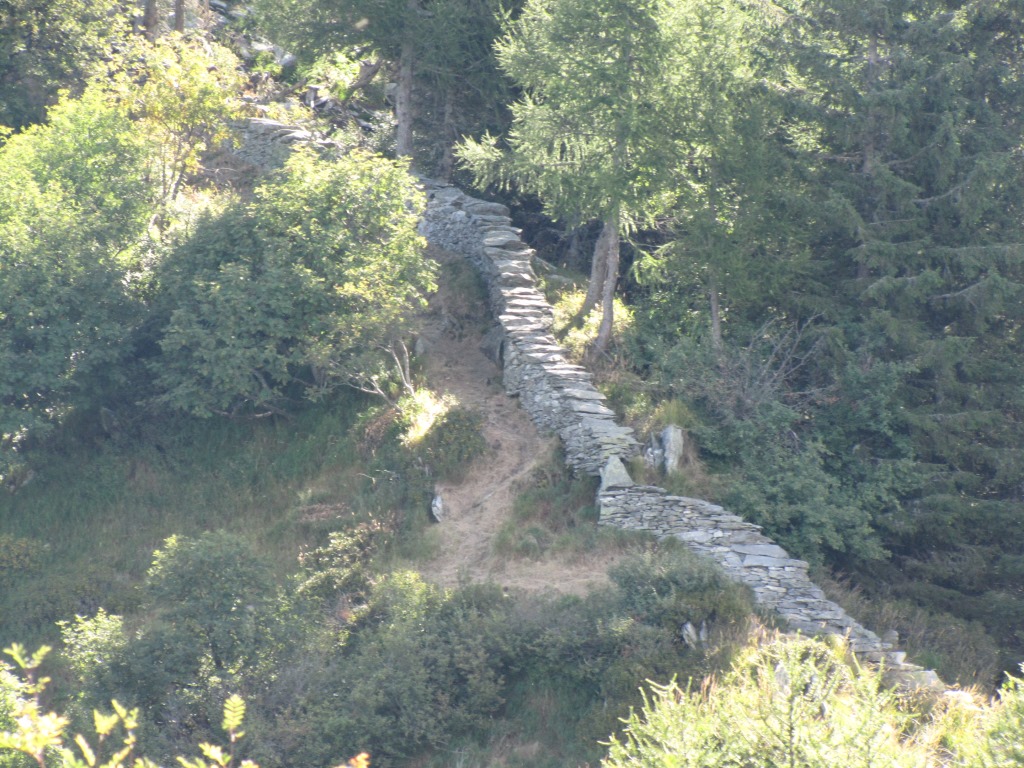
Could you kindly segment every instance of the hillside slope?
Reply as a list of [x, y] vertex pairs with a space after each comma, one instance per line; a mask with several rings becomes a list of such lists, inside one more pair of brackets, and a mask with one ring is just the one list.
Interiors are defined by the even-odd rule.
[[[560, 462], [556, 454], [557, 438], [539, 434], [526, 412], [500, 386], [501, 371], [482, 351], [485, 327], [475, 307], [468, 307], [458, 284], [442, 279], [420, 334], [424, 371], [429, 386], [439, 394], [452, 394], [461, 405], [477, 411], [483, 415], [483, 434], [488, 446], [487, 454], [474, 461], [460, 483], [440, 483], [435, 487], [443, 502], [443, 517], [435, 532], [439, 555], [421, 566], [425, 577], [448, 587], [464, 581], [492, 581], [510, 589], [581, 594], [596, 586], [608, 584], [607, 571], [615, 556], [600, 552], [568, 559], [562, 554], [551, 554], [541, 559], [505, 559], [494, 551], [493, 543], [503, 527], [512, 519], [515, 498], [531, 481], [531, 473], [549, 463]], [[463, 257], [432, 248], [432, 256], [446, 266]]]

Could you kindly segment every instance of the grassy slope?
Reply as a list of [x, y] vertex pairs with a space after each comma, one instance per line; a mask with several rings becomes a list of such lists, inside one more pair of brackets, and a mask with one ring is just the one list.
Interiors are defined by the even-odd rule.
[[[165, 420], [143, 426], [135, 436], [72, 435], [39, 457], [36, 479], [14, 494], [0, 494], [0, 643], [53, 641], [56, 621], [78, 614], [91, 614], [101, 605], [112, 612], [129, 611], [138, 601], [137, 585], [150, 565], [153, 550], [170, 534], [190, 535], [223, 528], [247, 537], [274, 564], [282, 577], [295, 569], [299, 547], [341, 524], [339, 519], [365, 510], [374, 487], [348, 431], [361, 410], [370, 404], [363, 398], [345, 394], [328, 403], [307, 407], [292, 420], [226, 421]], [[10, 539], [32, 541], [28, 562], [11, 554], [17, 543]]]

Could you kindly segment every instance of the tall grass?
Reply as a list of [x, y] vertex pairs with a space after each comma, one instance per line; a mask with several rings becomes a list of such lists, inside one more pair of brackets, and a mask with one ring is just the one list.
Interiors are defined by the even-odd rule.
[[[17, 493], [0, 496], [0, 642], [41, 642], [55, 639], [54, 621], [94, 612], [100, 605], [114, 612], [131, 610], [139, 601], [137, 586], [151, 563], [152, 552], [171, 534], [192, 536], [207, 530], [227, 529], [248, 539], [282, 578], [295, 570], [299, 550], [357, 519], [375, 513], [382, 502], [401, 502], [408, 489], [398, 476], [385, 474], [361, 453], [352, 426], [370, 403], [356, 393], [342, 393], [331, 401], [303, 408], [290, 419], [239, 421], [168, 418], [139, 426], [131, 435], [99, 436], [86, 430], [62, 435], [47, 451], [35, 454], [36, 478]], [[33, 557], [13, 557], [27, 546]]]
[[524, 483], [513, 504], [512, 516], [500, 529], [492, 545], [496, 554], [509, 558], [539, 558], [556, 553], [571, 560], [575, 556], [600, 550], [624, 551], [650, 541], [652, 537], [646, 534], [598, 526], [598, 511], [595, 503], [597, 487], [596, 478], [572, 476], [560, 452], [541, 462]]

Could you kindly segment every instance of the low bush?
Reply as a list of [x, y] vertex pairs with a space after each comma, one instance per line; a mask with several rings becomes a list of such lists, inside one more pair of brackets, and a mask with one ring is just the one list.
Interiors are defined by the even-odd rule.
[[824, 571], [814, 574], [815, 582], [824, 588], [828, 595], [859, 621], [880, 632], [897, 631], [900, 649], [907, 652], [911, 661], [936, 671], [944, 681], [966, 687], [978, 687], [991, 692], [999, 685], [1003, 667], [998, 645], [979, 622], [969, 622], [950, 614], [927, 608], [906, 599], [901, 599], [883, 589], [874, 590], [869, 596], [864, 590], [852, 587], [848, 582], [836, 579]]
[[[643, 710], [631, 713], [623, 737], [612, 736], [604, 765], [613, 768], [642, 764], [650, 768], [713, 768], [717, 766], [826, 766], [912, 766], [946, 764], [929, 739], [911, 732], [912, 719], [902, 709], [896, 695], [881, 688], [881, 676], [864, 669], [848, 666], [842, 649], [809, 639], [782, 639], [749, 649], [719, 683], [709, 683], [698, 689], [686, 684], [652, 685], [652, 693], [645, 694]], [[942, 729], [946, 724], [940, 723], [931, 727]]]
[[18, 574], [33, 571], [39, 568], [47, 548], [45, 544], [37, 540], [8, 534], [0, 534], [0, 587], [7, 587]]
[[621, 591], [622, 608], [639, 621], [670, 628], [678, 632], [688, 623], [694, 626], [709, 625], [726, 634], [745, 634], [748, 620], [753, 610], [753, 599], [748, 590], [731, 580], [712, 562], [678, 546], [664, 546], [626, 558], [609, 570], [609, 575]]
[[481, 430], [483, 421], [481, 414], [474, 410], [456, 405], [437, 418], [416, 449], [416, 453], [430, 468], [433, 475], [443, 480], [457, 482], [464, 478], [469, 467], [474, 460], [485, 453], [487, 445]]

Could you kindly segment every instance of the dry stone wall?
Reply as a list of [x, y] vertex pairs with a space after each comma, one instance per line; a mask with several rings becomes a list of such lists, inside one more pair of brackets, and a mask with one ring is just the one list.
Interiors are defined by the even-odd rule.
[[631, 429], [618, 425], [586, 370], [569, 362], [551, 332], [552, 310], [537, 287], [531, 264], [532, 250], [521, 240], [505, 206], [472, 198], [457, 188], [425, 180], [428, 204], [420, 230], [433, 245], [467, 256], [479, 269], [487, 286], [491, 307], [500, 327], [504, 385], [509, 394], [516, 395], [539, 427], [555, 432], [561, 437], [569, 466], [578, 473], [602, 476], [598, 499], [601, 524], [680, 539], [692, 549], [713, 559], [734, 579], [748, 586], [760, 604], [776, 612], [790, 628], [808, 634], [845, 635], [852, 651], [864, 660], [883, 663], [896, 682], [913, 687], [944, 688], [935, 673], [905, 662], [905, 655], [851, 618], [808, 578], [808, 563], [791, 557], [756, 526], [710, 502], [668, 494], [663, 488], [635, 484], [622, 462], [638, 454], [640, 447]]
[[519, 397], [522, 405], [540, 427], [559, 434], [564, 445], [568, 464], [577, 472], [597, 476], [610, 458], [627, 459], [639, 453], [639, 445], [631, 429], [616, 424], [613, 411], [604, 404], [605, 397], [593, 387], [590, 373], [569, 361], [551, 333], [553, 310], [538, 289], [531, 264], [532, 251], [520, 238], [520, 231], [512, 226], [505, 205], [473, 199], [456, 188], [424, 182], [429, 202], [420, 230], [433, 244], [468, 257], [478, 267], [487, 285], [491, 308], [501, 327], [501, 357], [505, 390]]
[[[761, 528], [707, 501], [668, 494], [663, 488], [635, 484], [622, 462], [638, 454], [640, 447], [631, 429], [618, 425], [586, 369], [569, 362], [551, 332], [554, 313], [537, 286], [531, 263], [533, 252], [520, 238], [520, 230], [512, 226], [506, 206], [472, 198], [454, 187], [424, 180], [428, 203], [420, 231], [432, 244], [467, 257], [479, 268], [487, 286], [491, 310], [499, 323], [500, 349], [505, 390], [518, 397], [537, 425], [560, 435], [568, 464], [575, 472], [602, 477], [597, 499], [601, 524], [680, 539], [695, 551], [713, 559], [734, 579], [748, 586], [760, 604], [776, 612], [790, 628], [808, 634], [846, 635], [852, 651], [867, 661], [884, 663], [894, 682], [908, 687], [941, 689], [945, 687], [933, 672], [905, 662], [905, 655], [856, 622], [807, 577], [808, 563], [796, 559], [761, 532]], [[242, 152], [254, 155], [250, 160], [265, 166], [279, 160], [279, 148], [325, 143], [302, 130], [270, 120], [252, 120], [245, 126]]]

